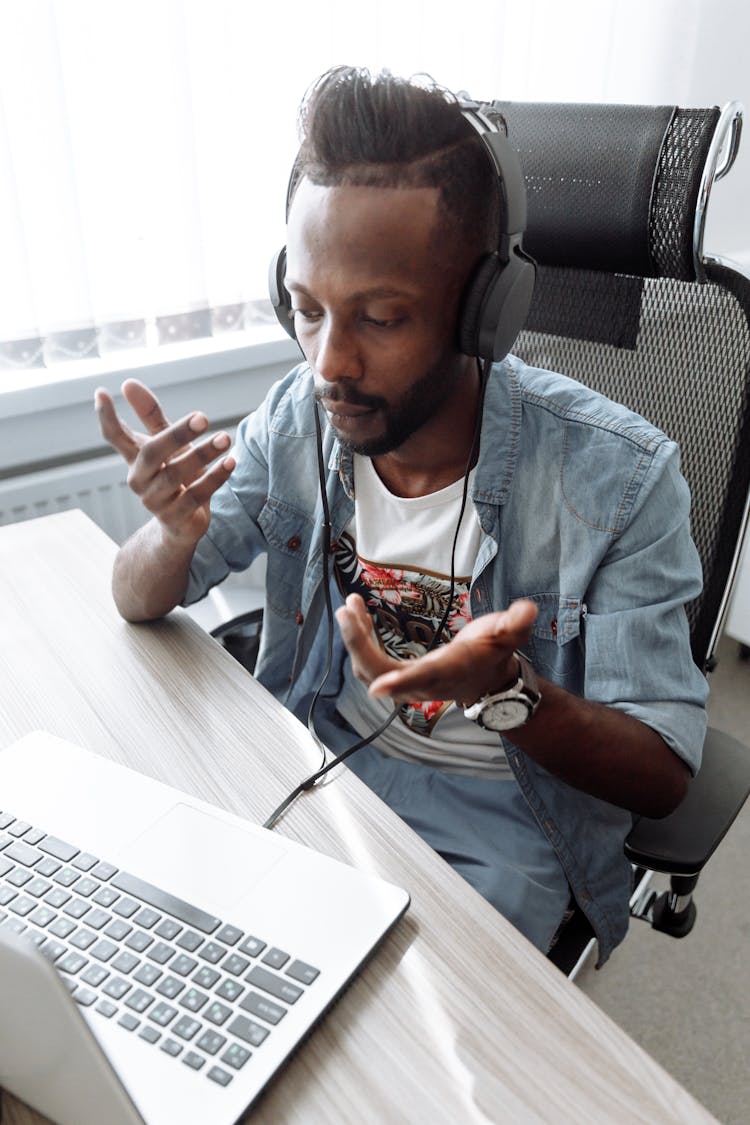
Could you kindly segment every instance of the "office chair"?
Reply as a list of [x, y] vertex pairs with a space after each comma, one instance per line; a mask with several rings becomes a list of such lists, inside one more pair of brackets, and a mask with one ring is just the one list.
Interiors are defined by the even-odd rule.
[[[711, 671], [745, 529], [750, 470], [750, 281], [728, 262], [703, 254], [703, 239], [707, 202], [713, 181], [729, 172], [739, 145], [743, 107], [733, 102], [722, 110], [667, 107], [497, 102], [523, 167], [528, 199], [526, 248], [538, 263], [537, 283], [528, 319], [512, 351], [528, 363], [567, 374], [644, 415], [678, 443], [692, 496], [691, 528], [703, 564], [704, 592], [687, 607], [693, 659], [706, 675]], [[635, 869], [631, 915], [649, 919], [654, 928], [680, 938], [691, 930], [697, 912], [691, 895], [700, 873], [750, 792], [750, 751], [730, 736], [709, 728], [702, 767], [682, 805], [665, 820], [638, 819], [624, 848]], [[593, 949], [593, 931], [581, 911], [576, 911], [550, 956], [572, 979]], [[648, 887], [653, 871], [671, 875], [670, 890], [657, 897]]]
[[[718, 109], [497, 102], [523, 166], [528, 198], [526, 247], [538, 263], [537, 283], [529, 317], [513, 351], [530, 364], [563, 372], [640, 412], [678, 442], [693, 499], [692, 530], [703, 563], [704, 591], [688, 608], [693, 658], [704, 673], [710, 672], [744, 533], [750, 472], [750, 281], [727, 263], [704, 256], [702, 245], [707, 203], [712, 182], [730, 170], [739, 142], [742, 109], [737, 103]], [[679, 937], [689, 933], [696, 916], [692, 893], [696, 879], [742, 806], [750, 788], [750, 752], [730, 736], [709, 729], [704, 749], [704, 764], [680, 809], [664, 820], [639, 819], [628, 838], [625, 850], [634, 866], [633, 915], [648, 918], [655, 928]], [[594, 947], [593, 932], [583, 912], [576, 910], [549, 956], [573, 979]], [[243, 662], [251, 671], [260, 616], [255, 610], [248, 621], [227, 622], [213, 632], [240, 650], [247, 645]], [[671, 890], [658, 897], [648, 888], [654, 871], [671, 875]]]

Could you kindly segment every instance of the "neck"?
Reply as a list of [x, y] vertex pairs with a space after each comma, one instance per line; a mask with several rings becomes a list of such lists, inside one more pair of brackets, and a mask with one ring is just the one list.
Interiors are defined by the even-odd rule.
[[371, 458], [373, 465], [384, 484], [394, 495], [411, 498], [429, 494], [447, 486], [464, 476], [473, 444], [479, 406], [480, 390], [479, 368], [476, 361], [470, 360], [457, 378], [454, 390], [438, 412], [397, 449], [383, 455]]

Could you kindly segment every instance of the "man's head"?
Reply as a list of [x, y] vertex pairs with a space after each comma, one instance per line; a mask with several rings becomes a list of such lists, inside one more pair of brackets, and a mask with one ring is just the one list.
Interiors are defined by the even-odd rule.
[[374, 78], [360, 69], [336, 68], [314, 85], [301, 111], [302, 142], [291, 192], [285, 281], [292, 298], [295, 334], [315, 374], [317, 391], [340, 438], [354, 450], [374, 456], [396, 449], [439, 414], [447, 414], [476, 381], [476, 363], [460, 353], [457, 342], [457, 321], [464, 288], [478, 261], [497, 247], [500, 190], [482, 141], [464, 118], [455, 99], [441, 90], [413, 84], [384, 73]]

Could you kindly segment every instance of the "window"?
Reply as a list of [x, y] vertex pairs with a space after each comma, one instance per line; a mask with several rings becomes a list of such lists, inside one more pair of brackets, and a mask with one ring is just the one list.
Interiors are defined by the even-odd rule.
[[[467, 89], [475, 96], [569, 100], [680, 100], [699, 0], [615, 0], [605, 5], [596, 0], [477, 0], [468, 6], [445, 0], [372, 0], [367, 5], [344, 0], [287, 0], [282, 6], [241, 0], [17, 0], [0, 6], [0, 387], [4, 372], [58, 365], [64, 378], [64, 363], [203, 336], [256, 331], [262, 336], [277, 332], [266, 296], [266, 264], [283, 240], [286, 178], [296, 149], [296, 109], [308, 84], [327, 67], [342, 62], [405, 73], [427, 72], [452, 89]], [[682, 51], [665, 67], [665, 47], [679, 23]]]

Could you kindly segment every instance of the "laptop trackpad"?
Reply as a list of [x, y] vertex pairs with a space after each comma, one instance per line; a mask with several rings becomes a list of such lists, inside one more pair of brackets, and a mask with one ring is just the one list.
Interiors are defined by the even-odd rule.
[[241, 828], [183, 803], [177, 803], [124, 849], [122, 864], [134, 874], [218, 915], [224, 914], [287, 853], [282, 845], [266, 838], [266, 833]]

